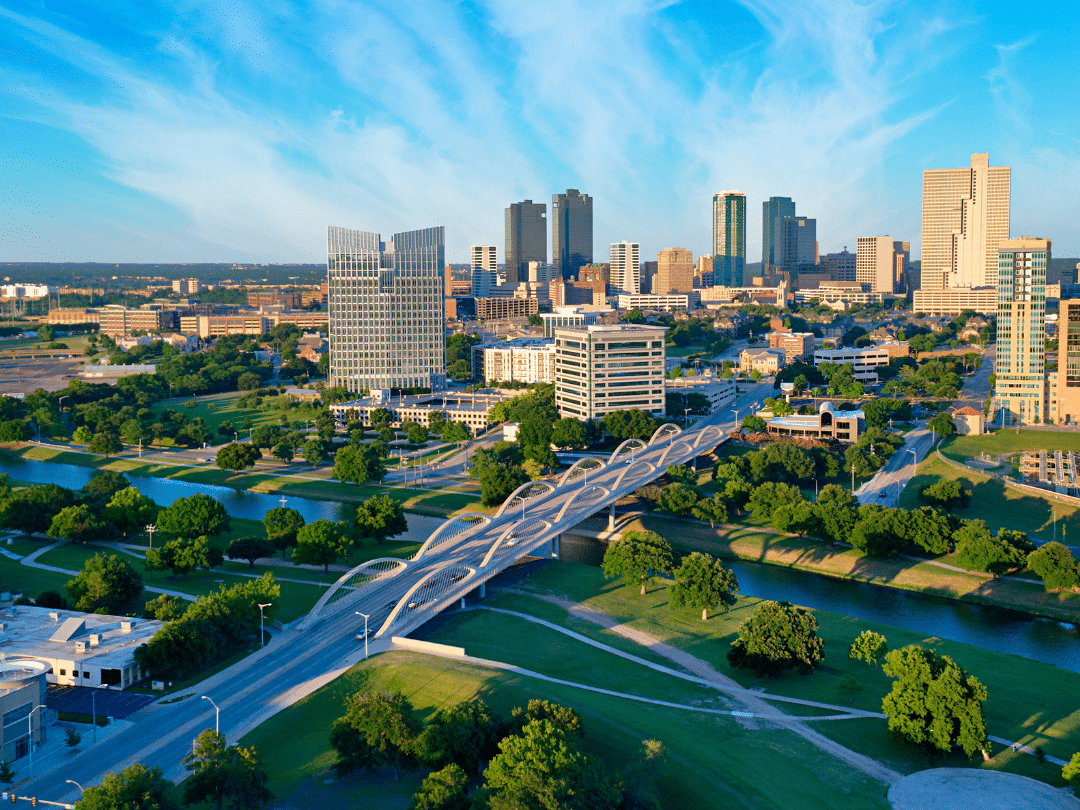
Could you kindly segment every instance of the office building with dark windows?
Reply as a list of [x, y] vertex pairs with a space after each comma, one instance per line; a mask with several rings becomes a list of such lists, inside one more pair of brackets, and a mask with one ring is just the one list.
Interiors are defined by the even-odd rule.
[[330, 363], [329, 384], [355, 392], [390, 389], [443, 389], [446, 385], [443, 290], [445, 239], [443, 226], [395, 234], [385, 243], [378, 234], [330, 226], [328, 232], [327, 248]]
[[714, 284], [718, 286], [743, 286], [746, 255], [746, 196], [738, 191], [723, 191], [713, 196], [713, 274]]
[[580, 193], [577, 189], [569, 189], [563, 194], [555, 194], [552, 198], [552, 260], [558, 267], [563, 278], [569, 280], [577, 273], [580, 268], [593, 262], [593, 200], [589, 195]]
[[513, 286], [522, 281], [530, 281], [529, 272], [530, 263], [547, 264], [547, 206], [543, 203], [537, 204], [528, 199], [521, 202], [512, 204], [505, 210], [505, 247], [504, 270], [507, 284]]

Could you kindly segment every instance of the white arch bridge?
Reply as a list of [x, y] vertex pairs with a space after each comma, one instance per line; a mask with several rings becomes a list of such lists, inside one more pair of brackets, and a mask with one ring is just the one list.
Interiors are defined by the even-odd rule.
[[483, 592], [485, 582], [525, 556], [558, 556], [558, 536], [586, 518], [609, 507], [613, 518], [615, 502], [664, 474], [667, 465], [690, 462], [725, 441], [729, 436], [716, 425], [706, 425], [683, 431], [671, 423], [660, 426], [648, 443], [634, 438], [623, 442], [609, 457], [591, 456], [578, 461], [558, 479], [526, 483], [508, 497], [492, 517], [471, 512], [447, 519], [409, 560], [384, 558], [368, 561], [347, 572], [329, 589], [300, 624], [302, 630], [337, 617], [367, 614], [369, 642], [407, 634], [477, 587]]

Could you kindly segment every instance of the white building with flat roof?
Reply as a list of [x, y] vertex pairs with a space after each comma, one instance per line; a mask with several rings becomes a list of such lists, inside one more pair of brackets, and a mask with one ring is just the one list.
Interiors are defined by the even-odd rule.
[[841, 364], [850, 363], [854, 366], [853, 379], [859, 382], [878, 382], [877, 367], [888, 365], [892, 356], [888, 347], [867, 347], [865, 348], [846, 348], [827, 350], [823, 349], [814, 351], [813, 361], [815, 366], [825, 363]]
[[619, 310], [635, 309], [642, 310], [663, 310], [670, 311], [687, 309], [690, 304], [692, 294], [685, 294], [669, 293], [667, 294], [620, 294], [617, 298]]
[[668, 378], [665, 382], [667, 393], [691, 394], [696, 393], [705, 396], [709, 401], [709, 414], [721, 413], [727, 410], [736, 400], [736, 381], [735, 377], [723, 378], [714, 375], [711, 370], [706, 370], [703, 374], [673, 378]]
[[556, 362], [556, 403], [560, 417], [595, 419], [617, 410], [640, 410], [658, 415], [665, 412], [665, 328], [661, 326], [631, 325], [593, 325], [581, 328], [555, 328]]
[[583, 327], [597, 323], [599, 318], [599, 311], [590, 311], [581, 307], [567, 306], [555, 306], [553, 312], [540, 312], [539, 317], [543, 320], [544, 334], [545, 338], [553, 338], [555, 327]]
[[502, 342], [478, 345], [472, 348], [473, 378], [486, 384], [495, 382], [552, 383], [555, 378], [555, 345], [552, 339], [534, 337], [524, 337]]

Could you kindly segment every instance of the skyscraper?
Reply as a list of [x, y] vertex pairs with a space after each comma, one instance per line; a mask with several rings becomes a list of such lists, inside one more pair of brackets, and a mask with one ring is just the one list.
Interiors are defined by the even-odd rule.
[[472, 285], [473, 296], [483, 298], [489, 297], [493, 288], [497, 285], [497, 264], [496, 245], [475, 245], [470, 247], [471, 261]]
[[1051, 256], [1051, 240], [1026, 237], [1002, 241], [999, 245], [996, 273], [998, 296], [996, 357], [994, 366], [995, 382], [995, 415], [1003, 424], [1012, 423], [1034, 424], [1045, 420], [1045, 326], [1046, 274]]
[[996, 286], [999, 244], [1009, 238], [1011, 168], [1007, 167], [990, 167], [988, 154], [972, 154], [970, 168], [929, 170], [923, 171], [921, 289], [931, 290], [958, 287]]
[[673, 247], [662, 250], [658, 253], [656, 281], [651, 290], [652, 294], [683, 293], [690, 293], [694, 288], [694, 264], [692, 252], [683, 248]]
[[722, 286], [743, 286], [746, 255], [746, 196], [738, 191], [723, 191], [713, 196], [713, 272], [715, 284]]
[[581, 194], [577, 189], [568, 189], [565, 194], [555, 194], [552, 198], [552, 259], [564, 279], [571, 279], [580, 267], [593, 262], [593, 201], [590, 196]]
[[894, 293], [897, 270], [896, 246], [903, 243], [896, 242], [889, 236], [857, 237], [856, 270], [856, 281], [867, 286], [869, 292]]
[[772, 243], [773, 262], [771, 266], [784, 272], [797, 275], [800, 269], [809, 269], [817, 264], [816, 219], [792, 216], [779, 218], [774, 220]]
[[639, 294], [641, 290], [640, 248], [638, 243], [620, 242], [610, 244], [610, 283], [616, 294]]
[[763, 270], [768, 266], [776, 264], [773, 242], [774, 236], [775, 220], [786, 217], [796, 217], [796, 206], [791, 198], [783, 197], [771, 197], [763, 203], [762, 242], [762, 260]]
[[547, 263], [547, 235], [546, 204], [536, 204], [527, 199], [519, 203], [511, 204], [505, 211], [505, 267], [506, 283], [514, 287], [518, 282], [529, 280], [527, 275], [530, 262], [537, 262], [542, 265]]
[[328, 294], [330, 359], [329, 378], [330, 386], [341, 386], [357, 394], [364, 390], [415, 388], [443, 389], [446, 383], [443, 290], [445, 239], [443, 226], [396, 234], [385, 244], [379, 234], [330, 226], [327, 235]]

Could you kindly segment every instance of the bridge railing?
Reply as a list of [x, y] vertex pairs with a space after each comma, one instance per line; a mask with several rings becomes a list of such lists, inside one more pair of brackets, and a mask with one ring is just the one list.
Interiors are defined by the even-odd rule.
[[358, 600], [374, 583], [386, 580], [404, 572], [409, 564], [406, 560], [395, 558], [380, 558], [364, 562], [342, 575], [322, 596], [300, 624], [299, 629], [307, 629], [319, 621], [344, 611], [353, 602]]
[[548, 481], [538, 480], [524, 483], [508, 496], [495, 514], [496, 519], [500, 518], [510, 510], [537, 496], [554, 490], [555, 486]]
[[455, 540], [462, 539], [464, 535], [481, 529], [493, 521], [489, 516], [478, 513], [465, 513], [449, 519], [437, 528], [410, 559], [417, 560], [430, 553], [436, 548]]
[[625, 455], [632, 455], [637, 452], [647, 450], [648, 446], [644, 441], [636, 438], [631, 438], [623, 441], [613, 452], [609, 458], [608, 462], [608, 466], [614, 463], [621, 457]]
[[558, 486], [561, 487], [578, 478], [587, 474], [588, 471], [603, 469], [606, 465], [602, 459], [594, 456], [588, 456], [577, 461], [570, 467], [560, 480]]
[[653, 446], [670, 437], [678, 435], [683, 432], [680, 427], [672, 423], [665, 423], [656, 429], [653, 434], [648, 443], [649, 446]]
[[442, 608], [446, 602], [455, 598], [460, 584], [476, 576], [476, 569], [462, 565], [449, 565], [434, 572], [417, 582], [398, 602], [380, 628], [375, 634], [375, 638], [383, 638], [397, 625], [406, 624], [415, 616], [436, 612]]
[[498, 537], [489, 550], [481, 563], [480, 568], [485, 569], [497, 553], [514, 547], [521, 543], [526, 543], [550, 529], [553, 524], [540, 518], [532, 518], [519, 523], [509, 528]]

